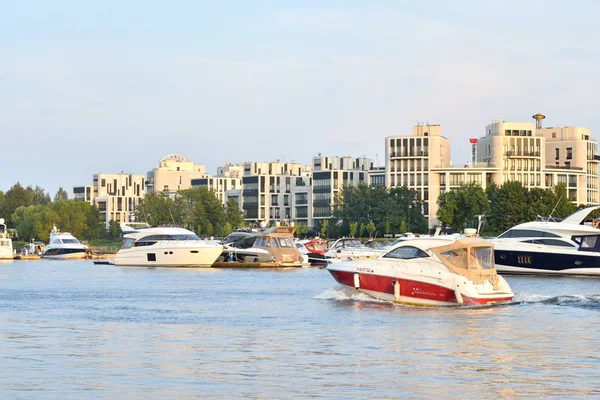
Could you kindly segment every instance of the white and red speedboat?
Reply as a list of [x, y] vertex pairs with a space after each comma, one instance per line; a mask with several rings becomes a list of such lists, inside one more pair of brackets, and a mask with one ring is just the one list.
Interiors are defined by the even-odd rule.
[[327, 269], [339, 283], [356, 289], [378, 299], [405, 304], [425, 306], [478, 305], [512, 301], [514, 295], [508, 284], [495, 270], [493, 246], [490, 242], [477, 237], [455, 238], [434, 237], [403, 241], [394, 246], [381, 256], [375, 259], [343, 262], [329, 265]]

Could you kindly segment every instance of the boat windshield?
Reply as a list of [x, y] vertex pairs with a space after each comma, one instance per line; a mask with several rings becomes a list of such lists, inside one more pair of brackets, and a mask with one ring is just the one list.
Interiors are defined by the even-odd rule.
[[75, 238], [71, 239], [67, 238], [63, 238], [62, 241], [63, 243], [78, 244], [79, 244], [79, 241], [76, 239]]
[[291, 239], [292, 238], [284, 237], [277, 238], [278, 239], [280, 247], [285, 248], [290, 248], [294, 247], [293, 242]]
[[445, 265], [452, 271], [463, 276], [477, 283], [481, 283], [487, 280], [496, 286], [497, 282], [497, 276], [495, 268], [493, 252], [493, 246], [482, 241], [476, 242], [461, 242], [457, 241], [456, 243], [448, 246], [443, 246], [432, 249], [441, 261]]

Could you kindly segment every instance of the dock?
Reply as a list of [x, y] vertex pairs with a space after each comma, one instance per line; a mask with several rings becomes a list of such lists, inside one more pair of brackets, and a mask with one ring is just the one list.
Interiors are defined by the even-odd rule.
[[36, 254], [26, 254], [28, 255], [20, 254], [16, 254], [14, 257], [15, 260], [40, 260], [41, 258], [41, 256]]
[[271, 263], [263, 263], [257, 262], [259, 263], [243, 262], [216, 262], [212, 264], [211, 268], [284, 268], [277, 263], [269, 262]]

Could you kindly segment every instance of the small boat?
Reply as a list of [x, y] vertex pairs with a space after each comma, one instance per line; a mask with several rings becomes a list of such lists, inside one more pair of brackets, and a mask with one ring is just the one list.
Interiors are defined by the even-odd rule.
[[268, 263], [275, 262], [274, 256], [268, 250], [253, 247], [257, 237], [257, 233], [249, 231], [235, 231], [231, 233], [221, 242], [224, 247], [222, 254], [217, 261], [222, 262], [251, 263]]
[[544, 218], [514, 226], [496, 238], [491, 240], [494, 246], [497, 271], [506, 274], [551, 275], [582, 275], [595, 276], [600, 275], [600, 221], [596, 220], [586, 221], [591, 212], [600, 209], [600, 206], [593, 206], [578, 211], [564, 219]]
[[113, 260], [114, 265], [119, 266], [164, 267], [210, 267], [216, 261], [223, 251], [223, 245], [213, 241], [201, 240], [194, 232], [178, 227], [154, 227], [141, 229], [136, 232], [129, 233], [124, 235], [121, 249], [117, 253]]
[[14, 252], [11, 238], [8, 236], [7, 227], [4, 218], [0, 218], [0, 259], [14, 259]]
[[382, 250], [365, 247], [358, 239], [352, 238], [341, 238], [332, 243], [325, 254], [326, 257], [330, 259], [337, 259], [345, 261], [350, 260], [369, 259], [376, 258], [384, 253]]
[[55, 225], [50, 233], [49, 244], [44, 249], [41, 257], [49, 259], [81, 259], [85, 258], [88, 252], [88, 247], [82, 243], [70, 233], [66, 232], [60, 232]]
[[327, 250], [327, 245], [326, 241], [319, 238], [307, 240], [300, 240], [296, 242], [296, 246], [297, 246], [301, 254], [306, 255], [311, 266], [323, 266], [328, 264], [328, 260], [325, 254]]
[[441, 238], [422, 238], [400, 242], [386, 253], [375, 259], [342, 262], [329, 265], [327, 269], [337, 282], [365, 293], [377, 299], [411, 305], [430, 306], [478, 305], [507, 302], [511, 301], [514, 295], [506, 281], [497, 273], [494, 264], [493, 244], [479, 237], [453, 238]]
[[252, 247], [269, 251], [275, 259], [275, 263], [283, 267], [301, 267], [310, 265], [304, 259], [303, 255], [299, 252], [295, 244], [295, 240], [293, 234], [295, 230], [294, 226], [284, 226], [278, 225], [278, 226], [266, 229], [256, 235], [256, 239]]

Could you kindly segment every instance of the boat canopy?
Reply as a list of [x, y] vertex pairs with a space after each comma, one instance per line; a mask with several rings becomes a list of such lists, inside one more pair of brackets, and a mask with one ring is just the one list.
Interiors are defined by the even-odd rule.
[[457, 240], [451, 244], [432, 248], [430, 249], [440, 260], [443, 264], [453, 272], [463, 276], [476, 283], [484, 283], [487, 279], [496, 289], [498, 284], [498, 278], [494, 262], [493, 244], [481, 238], [464, 238]]

